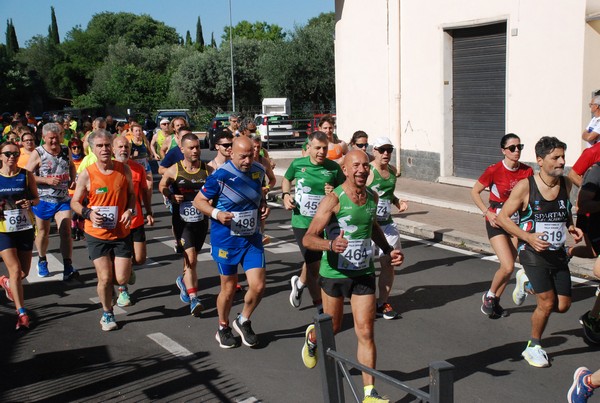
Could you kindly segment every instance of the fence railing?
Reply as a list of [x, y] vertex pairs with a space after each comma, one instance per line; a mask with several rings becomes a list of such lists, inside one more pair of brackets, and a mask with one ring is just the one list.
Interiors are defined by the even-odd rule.
[[353, 381], [349, 371], [351, 367], [372, 375], [377, 379], [385, 382], [413, 396], [422, 402], [439, 403], [453, 403], [454, 371], [454, 366], [445, 361], [437, 361], [429, 364], [429, 393], [409, 386], [392, 377], [347, 358], [336, 351], [332, 320], [331, 316], [324, 314], [319, 314], [315, 319], [319, 355], [318, 366], [321, 373], [322, 390], [325, 403], [340, 403], [345, 402], [343, 381], [344, 377], [348, 383], [354, 398], [356, 402], [361, 402], [362, 387], [357, 388]]

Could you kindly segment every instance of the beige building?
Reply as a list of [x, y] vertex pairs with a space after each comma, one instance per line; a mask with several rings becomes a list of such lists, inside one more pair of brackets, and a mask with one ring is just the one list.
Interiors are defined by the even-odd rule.
[[555, 136], [567, 143], [567, 165], [573, 165], [584, 146], [580, 134], [591, 118], [588, 106], [592, 92], [600, 87], [600, 0], [573, 0], [548, 3], [540, 0], [336, 0], [336, 29], [335, 33], [337, 120], [337, 133], [343, 139], [349, 139], [355, 130], [365, 130], [371, 138], [388, 135], [401, 150], [396, 159], [406, 177], [470, 185], [487, 166], [501, 159], [499, 141], [503, 134], [511, 132], [518, 134], [525, 145], [521, 160], [531, 163], [535, 161], [534, 144], [543, 135]]

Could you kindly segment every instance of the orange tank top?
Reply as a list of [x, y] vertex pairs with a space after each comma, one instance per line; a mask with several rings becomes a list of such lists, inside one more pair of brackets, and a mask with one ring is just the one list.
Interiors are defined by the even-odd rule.
[[343, 149], [341, 145], [342, 144], [334, 144], [332, 148], [328, 149], [328, 150], [326, 158], [330, 160], [336, 160], [342, 157], [343, 155]]
[[100, 172], [96, 163], [86, 168], [90, 177], [89, 202], [88, 206], [100, 214], [104, 217], [104, 223], [99, 227], [95, 227], [90, 220], [85, 220], [85, 232], [93, 237], [105, 240], [111, 240], [122, 239], [129, 235], [130, 230], [121, 223], [119, 221], [127, 206], [128, 183], [123, 163], [117, 161], [113, 161], [114, 166], [113, 172], [107, 175]]

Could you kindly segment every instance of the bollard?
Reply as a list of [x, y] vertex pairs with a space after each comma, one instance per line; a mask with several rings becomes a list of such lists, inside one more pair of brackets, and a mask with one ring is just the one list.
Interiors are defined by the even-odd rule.
[[315, 317], [315, 325], [317, 337], [317, 342], [318, 360], [317, 364], [321, 374], [323, 395], [325, 403], [338, 403], [344, 401], [342, 378], [340, 371], [337, 366], [335, 359], [325, 353], [330, 349], [334, 351], [336, 347], [333, 330], [332, 317], [326, 314], [321, 314]]
[[429, 367], [430, 371], [429, 379], [430, 383], [429, 393], [430, 391], [430, 403], [453, 403], [453, 384], [454, 386], [453, 372], [455, 367], [451, 364], [445, 361], [431, 362]]

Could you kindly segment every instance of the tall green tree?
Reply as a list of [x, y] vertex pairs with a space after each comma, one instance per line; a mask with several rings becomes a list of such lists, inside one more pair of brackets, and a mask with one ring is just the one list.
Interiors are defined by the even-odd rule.
[[263, 97], [288, 97], [295, 105], [309, 103], [309, 109], [331, 109], [335, 102], [334, 45], [333, 41], [334, 27], [334, 13], [327, 13], [311, 19], [305, 27], [296, 27], [289, 40], [278, 42], [267, 42], [265, 50], [260, 54], [259, 63]]
[[211, 35], [211, 43], [210, 45], [212, 48], [216, 48], [217, 46], [214, 36], [214, 32], [212, 32]]
[[193, 44], [192, 41], [191, 34], [189, 30], [187, 30], [186, 34], [185, 45], [187, 46], [191, 46]]
[[196, 45], [198, 49], [198, 50], [202, 51], [204, 48], [205, 44], [203, 34], [201, 21], [200, 16], [198, 16], [196, 30]]
[[[281, 27], [275, 24], [269, 24], [265, 22], [260, 22], [250, 23], [249, 21], [243, 20], [233, 27], [232, 28], [232, 34], [234, 38], [244, 37], [243, 38], [260, 40], [279, 41], [283, 40], [286, 36]], [[224, 28], [224, 32], [222, 36], [222, 41], [224, 42], [229, 40], [229, 26]]]
[[51, 6], [51, 24], [49, 28], [49, 38], [51, 42], [55, 45], [58, 45], [60, 42], [58, 29], [57, 18], [56, 20], [55, 10], [53, 6]]
[[16, 34], [16, 30], [15, 30], [12, 19], [8, 20], [7, 19], [6, 42], [6, 49], [7, 55], [10, 59], [15, 56], [19, 50], [19, 46]]

